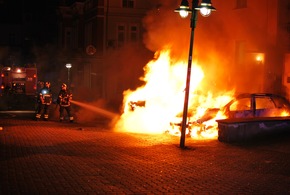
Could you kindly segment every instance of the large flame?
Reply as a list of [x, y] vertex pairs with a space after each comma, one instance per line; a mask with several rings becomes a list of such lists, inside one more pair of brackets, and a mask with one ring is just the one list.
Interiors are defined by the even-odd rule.
[[[128, 90], [124, 92], [124, 99], [123, 101], [124, 111], [119, 120], [115, 126], [115, 130], [140, 133], [161, 133], [168, 132], [172, 134], [179, 135], [180, 133], [180, 126], [182, 118], [182, 113], [184, 101], [184, 93], [187, 67], [187, 63], [181, 61], [175, 62], [171, 61], [169, 49], [155, 53], [155, 59], [149, 62], [144, 68], [145, 77], [141, 78], [145, 83], [145, 86], [140, 87], [134, 91]], [[223, 118], [222, 113], [215, 113], [216, 116], [212, 119], [203, 123], [197, 123], [196, 121], [203, 115], [207, 108], [218, 108], [228, 102], [233, 94], [214, 97], [210, 91], [203, 94], [199, 92], [202, 87], [201, 82], [204, 76], [204, 73], [200, 66], [195, 62], [192, 63], [191, 73], [190, 92], [188, 114], [188, 123], [191, 137], [213, 138], [217, 137], [217, 124], [215, 121], [218, 117], [219, 119]]]

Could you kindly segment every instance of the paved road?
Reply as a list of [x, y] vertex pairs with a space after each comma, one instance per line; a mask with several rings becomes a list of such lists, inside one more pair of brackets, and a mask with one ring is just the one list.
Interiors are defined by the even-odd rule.
[[17, 118], [1, 117], [0, 124], [3, 128], [0, 132], [0, 159], [1, 173], [0, 194], [146, 194], [290, 194], [290, 135], [270, 138], [253, 143], [231, 144], [226, 144], [215, 140], [211, 141], [200, 141], [188, 138], [186, 140], [187, 149], [179, 149], [179, 138], [168, 135], [145, 135], [113, 132], [99, 123], [81, 124], [60, 123], [56, 121], [34, 121], [27, 118]]

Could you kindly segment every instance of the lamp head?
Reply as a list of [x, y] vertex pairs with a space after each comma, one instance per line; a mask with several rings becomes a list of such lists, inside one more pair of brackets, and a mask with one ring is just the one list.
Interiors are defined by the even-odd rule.
[[216, 11], [216, 9], [212, 6], [211, 1], [212, 0], [202, 0], [201, 4], [196, 8], [195, 8], [196, 10], [200, 10], [201, 15], [205, 17], [208, 17], [210, 15], [212, 11]]
[[187, 18], [185, 17], [189, 16], [187, 15], [193, 11], [189, 8], [189, 4], [187, 0], [182, 0], [182, 1], [179, 8], [178, 8], [173, 11], [178, 12], [179, 12], [179, 13], [182, 18]]
[[66, 63], [66, 68], [70, 69], [72, 66], [69, 62], [67, 65]]

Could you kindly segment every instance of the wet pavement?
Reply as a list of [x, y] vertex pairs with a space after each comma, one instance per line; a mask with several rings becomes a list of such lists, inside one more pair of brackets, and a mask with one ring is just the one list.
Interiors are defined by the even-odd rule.
[[3, 128], [0, 132], [0, 159], [1, 173], [0, 194], [290, 194], [290, 135], [284, 135], [266, 138], [254, 142], [234, 144], [223, 143], [216, 140], [197, 140], [190, 138], [186, 139], [186, 149], [180, 149], [179, 144], [179, 137], [172, 136], [167, 134], [153, 135], [113, 132], [103, 125], [101, 121], [88, 123], [60, 123], [56, 121], [34, 121], [28, 118], [18, 118], [0, 117], [0, 124]]

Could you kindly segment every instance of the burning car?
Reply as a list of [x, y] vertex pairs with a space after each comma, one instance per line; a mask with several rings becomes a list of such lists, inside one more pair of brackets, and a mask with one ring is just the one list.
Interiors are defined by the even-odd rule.
[[236, 97], [223, 107], [222, 110], [227, 118], [239, 118], [260, 117], [271, 117], [284, 116], [288, 116], [290, 112], [290, 103], [283, 97], [275, 94], [265, 93], [255, 93], [251, 94], [241, 94]]
[[201, 118], [196, 121], [200, 123], [211, 119], [218, 113], [216, 112], [222, 111], [226, 118], [238, 118], [261, 117], [267, 117], [288, 116], [290, 113], [290, 104], [288, 100], [281, 96], [275, 94], [265, 93], [255, 93], [251, 94], [245, 93], [246, 94], [241, 94], [233, 98], [231, 101], [221, 108], [209, 108]]
[[[274, 117], [289, 116], [290, 112], [290, 104], [288, 100], [281, 96], [275, 94], [265, 93], [245, 93], [236, 96], [224, 106], [220, 108], [208, 108], [201, 117], [196, 120], [191, 120], [191, 114], [189, 114], [188, 119], [187, 128], [188, 130], [187, 134], [191, 135], [193, 130], [196, 134], [217, 126], [212, 124], [212, 122], [216, 123], [215, 120], [225, 118], [231, 119], [232, 118], [242, 118], [265, 117]], [[172, 129], [180, 129], [181, 125], [181, 117], [183, 116], [178, 116], [178, 122], [171, 122], [170, 124]], [[212, 121], [209, 124], [208, 121]]]
[[[183, 113], [185, 84], [184, 79], [187, 69], [187, 64], [183, 60], [171, 59], [170, 49], [165, 49], [157, 52], [153, 59], [144, 66], [144, 76], [140, 77], [143, 85], [133, 90], [129, 89], [123, 92], [123, 98], [122, 113], [118, 120], [114, 123], [114, 130], [118, 131], [140, 133], [161, 133], [168, 132], [175, 135], [180, 135]], [[230, 90], [223, 87], [219, 90], [218, 86], [224, 81], [216, 76], [213, 81], [209, 70], [205, 73], [201, 68], [207, 64], [198, 64], [202, 61], [195, 60], [192, 65], [191, 74], [191, 82], [189, 92], [187, 119], [187, 133], [192, 137], [203, 139], [212, 139], [218, 136], [218, 120], [229, 118], [233, 118], [275, 116], [284, 116], [288, 115], [289, 105], [285, 99], [279, 96], [272, 94], [243, 94], [235, 96], [236, 91], [239, 87], [235, 87]]]
[[[227, 118], [241, 118], [264, 117], [269, 117], [288, 116], [290, 113], [290, 104], [288, 100], [281, 96], [276, 94], [266, 93], [256, 93], [248, 94], [250, 93], [246, 93], [235, 96], [232, 100], [219, 110], [223, 112], [224, 116]], [[207, 114], [199, 120], [202, 122], [204, 117], [206, 118], [208, 115], [212, 116], [213, 115], [210, 111], [211, 114]]]
[[[288, 100], [281, 96], [275, 94], [265, 93], [246, 93], [235, 96], [223, 106], [219, 108], [206, 108], [202, 115], [197, 118], [197, 110], [191, 108], [188, 110], [187, 129], [187, 136], [194, 136], [202, 134], [207, 131], [212, 131], [216, 133], [211, 137], [217, 136], [217, 124], [216, 120], [221, 119], [241, 118], [264, 117], [268, 117], [289, 116], [290, 112], [290, 104]], [[179, 134], [181, 129], [182, 119], [182, 113], [180, 113], [170, 122], [169, 127], [166, 131], [172, 134]], [[146, 101], [129, 101], [130, 111], [134, 111], [138, 107], [146, 107]]]
[[128, 105], [129, 105], [130, 109], [130, 111], [134, 111], [136, 108], [137, 107], [145, 107], [146, 101], [142, 100], [143, 101], [130, 101]]

